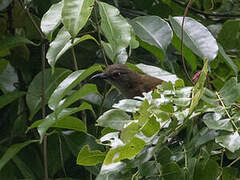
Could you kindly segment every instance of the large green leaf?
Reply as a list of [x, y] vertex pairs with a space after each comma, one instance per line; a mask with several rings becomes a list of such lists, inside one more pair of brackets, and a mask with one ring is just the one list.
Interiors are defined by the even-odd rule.
[[238, 132], [236, 132], [228, 135], [224, 135], [220, 136], [215, 139], [216, 143], [219, 143], [222, 147], [226, 148], [232, 152], [234, 152], [240, 148], [240, 137]]
[[127, 59], [126, 48], [129, 46], [131, 38], [131, 27], [125, 18], [123, 18], [120, 14], [119, 10], [113, 6], [110, 5], [106, 3], [100, 2], [98, 2], [100, 12], [101, 20], [101, 25], [102, 31], [103, 31], [106, 38], [110, 44], [113, 50], [114, 57], [113, 61], [116, 62], [121, 63], [125, 63]]
[[167, 82], [169, 81], [174, 82], [178, 79], [176, 75], [170, 73], [155, 66], [153, 66], [142, 64], [136, 64], [137, 68], [138, 68], [145, 73], [149, 75], [163, 80]]
[[[185, 16], [183, 32], [184, 30], [184, 36], [183, 43], [197, 55], [203, 59], [206, 58], [211, 61], [212, 60], [217, 56], [218, 51], [218, 47], [217, 43], [215, 39], [205, 26], [198, 22], [192, 18], [188, 17], [186, 17]], [[181, 34], [182, 22], [183, 17], [170, 17], [170, 21], [173, 28], [173, 29], [178, 37], [179, 38], [181, 38]]]
[[240, 39], [239, 35], [240, 29], [240, 19], [238, 18], [234, 18], [236, 19], [230, 19], [228, 20], [224, 23], [220, 33], [219, 33], [218, 37], [218, 41], [222, 44], [225, 49], [237, 49], [239, 52], [240, 48]]
[[52, 68], [53, 69], [56, 62], [61, 56], [65, 51], [64, 52], [64, 48], [71, 38], [71, 36], [68, 31], [67, 31], [65, 27], [62, 27], [60, 31], [58, 33], [55, 39], [50, 43], [49, 48], [47, 52], [46, 57], [48, 60], [48, 62]]
[[131, 118], [128, 114], [121, 110], [113, 109], [106, 112], [101, 116], [98, 118], [97, 123], [98, 123], [97, 125], [104, 127], [109, 127], [113, 129], [121, 130], [124, 126], [130, 122], [131, 122]]
[[228, 131], [233, 132], [233, 128], [229, 118], [225, 119], [221, 119], [221, 115], [217, 113], [208, 113], [204, 115], [203, 118], [204, 123], [206, 124], [209, 129], [222, 130], [224, 130]]
[[218, 44], [219, 50], [219, 52], [227, 64], [228, 66], [229, 64], [229, 68], [230, 66], [235, 73], [237, 77], [238, 74], [238, 70], [239, 71], [238, 67], [236, 66], [232, 60], [225, 52], [222, 46], [220, 45], [222, 44]]
[[76, 71], [69, 75], [66, 79], [62, 81], [53, 93], [50, 98], [48, 104], [49, 102], [49, 105], [50, 109], [55, 110], [61, 104], [59, 104], [61, 100], [65, 97], [66, 94], [70, 92], [70, 90], [74, 88], [76, 86], [82, 81], [88, 77], [88, 76], [97, 71], [101, 71], [102, 69], [100, 65], [95, 65], [97, 66], [92, 66], [89, 68], [85, 70], [80, 70]]
[[90, 39], [96, 41], [94, 42], [98, 43], [95, 38], [90, 35], [85, 35], [79, 38], [75, 38], [73, 42], [72, 41], [70, 35], [66, 30], [64, 27], [58, 32], [58, 33], [55, 39], [50, 44], [50, 46], [46, 55], [48, 62], [51, 65], [53, 72], [55, 64], [57, 61], [67, 50], [83, 41]]
[[165, 52], [167, 48], [167, 47], [170, 43], [173, 35], [172, 31], [168, 23], [164, 20], [157, 16], [141, 16], [132, 20], [131, 23], [136, 34], [140, 39], [149, 44], [159, 48], [160, 49]]
[[30, 141], [26, 141], [22, 143], [11, 145], [13, 146], [10, 146], [1, 158], [0, 161], [0, 172], [1, 170], [7, 162], [13, 158], [21, 149], [30, 144], [35, 142], [39, 142], [39, 140], [28, 140]]
[[19, 91], [12, 91], [14, 92], [10, 92], [5, 94], [1, 96], [0, 97], [0, 108], [1, 108], [15, 100], [22, 96], [26, 94], [25, 92]]
[[78, 155], [77, 159], [77, 163], [78, 165], [91, 166], [101, 163], [104, 159], [106, 154], [105, 152], [98, 151], [100, 150], [91, 151], [89, 145], [85, 145], [81, 150]]
[[219, 93], [223, 101], [226, 105], [230, 105], [230, 104], [235, 102], [240, 96], [240, 83], [237, 83], [237, 79], [236, 77], [232, 77], [232, 78], [228, 80], [220, 90]]
[[52, 38], [52, 34], [55, 29], [60, 25], [61, 21], [61, 15], [63, 4], [63, 3], [61, 0], [60, 2], [52, 5], [49, 9], [43, 16], [41, 20], [41, 25], [40, 25], [43, 32], [47, 37], [49, 41], [50, 39], [50, 42]]
[[35, 45], [38, 45], [29, 40], [23, 37], [19, 36], [7, 36], [9, 37], [1, 38], [0, 41], [0, 51], [4, 50], [8, 48], [8, 49], [12, 48], [25, 44], [29, 44], [37, 46]]
[[110, 164], [119, 162], [124, 159], [128, 159], [132, 158], [138, 154], [138, 153], [142, 151], [143, 147], [147, 144], [142, 139], [135, 137], [130, 141], [130, 142], [122, 146], [117, 147], [113, 149], [110, 149], [107, 154], [104, 161], [103, 166], [104, 168], [104, 165], [108, 165]]
[[95, 84], [86, 84], [78, 90], [74, 92], [69, 96], [68, 96], [64, 99], [61, 101], [59, 105], [55, 111], [56, 114], [60, 113], [62, 110], [63, 109], [69, 106], [83, 97], [89, 94], [98, 93], [98, 92], [97, 88]]
[[[29, 119], [32, 119], [34, 115], [38, 112], [41, 107], [42, 99], [41, 80], [42, 77], [41, 72], [37, 74], [32, 81], [29, 86], [26, 98], [26, 101], [30, 111], [30, 115]], [[53, 92], [60, 82], [68, 76], [71, 72], [70, 70], [61, 68], [57, 68], [54, 73], [53, 75], [50, 68], [45, 70], [44, 78], [44, 82], [45, 90], [44, 88], [45, 98], [45, 105], [49, 99], [49, 98]]]
[[94, 3], [95, 0], [63, 0], [62, 17], [62, 19], [64, 26], [69, 33], [71, 34], [72, 38], [75, 38], [81, 29], [83, 28], [87, 21], [91, 13]]

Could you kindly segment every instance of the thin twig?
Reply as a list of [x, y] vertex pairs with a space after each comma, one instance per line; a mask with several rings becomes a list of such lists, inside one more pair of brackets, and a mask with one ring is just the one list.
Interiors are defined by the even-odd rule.
[[61, 164], [65, 177], [67, 177], [65, 168], [64, 163], [63, 153], [62, 148], [62, 141], [60, 136], [58, 136], [59, 142], [59, 146], [60, 154]]
[[[189, 10], [196, 13], [206, 16], [209, 16], [223, 18], [239, 18], [240, 16], [240, 14], [235, 14], [219, 13], [210, 13], [204, 12], [194, 8], [190, 7]], [[185, 3], [178, 0], [172, 0], [173, 2], [182, 6], [185, 7], [186, 5]]]
[[192, 4], [192, 0], [189, 0], [189, 1], [185, 9], [182, 22], [181, 35], [181, 53], [182, 61], [185, 73], [192, 84], [194, 84], [191, 77], [189, 76], [186, 66], [184, 56], [183, 46], [184, 32], [184, 24], [185, 18], [189, 8], [191, 5]]
[[74, 49], [74, 47], [71, 47], [72, 57], [73, 55], [74, 68], [76, 72], [78, 70], [78, 66], [76, 56]]
[[96, 26], [98, 34], [98, 39], [100, 46], [101, 51], [104, 58], [105, 63], [108, 67], [108, 64], [105, 52], [103, 46], [101, 42], [101, 30], [98, 22], [97, 13], [96, 5], [95, 3], [94, 12], [95, 20], [96, 22]]
[[230, 167], [238, 161], [240, 160], [240, 157], [239, 157], [236, 159], [228, 165], [226, 166], [229, 167]]
[[35, 21], [32, 16], [30, 12], [29, 11], [29, 10], [24, 4], [22, 1], [23, 0], [19, 0], [19, 2], [22, 7], [26, 12], [31, 21], [36, 29], [39, 33], [42, 39], [45, 39], [45, 35], [44, 34]]
[[226, 107], [219, 94], [218, 93], [217, 91], [216, 94], [219, 100], [227, 115], [230, 120], [230, 121], [233, 126], [235, 130], [238, 130], [238, 128], [234, 122], [232, 118], [228, 112]]

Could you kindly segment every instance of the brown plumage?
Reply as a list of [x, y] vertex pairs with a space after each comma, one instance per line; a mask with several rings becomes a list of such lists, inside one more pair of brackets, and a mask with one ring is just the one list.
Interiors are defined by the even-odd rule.
[[144, 74], [134, 71], [130, 69], [126, 66], [122, 64], [115, 64], [107, 67], [105, 71], [102, 73], [94, 75], [92, 78], [98, 78], [103, 79], [115, 86], [119, 89], [123, 96], [127, 98], [132, 98], [136, 96], [142, 96], [143, 91], [144, 92], [148, 92], [154, 89], [157, 85], [162, 83], [164, 81], [163, 80]]

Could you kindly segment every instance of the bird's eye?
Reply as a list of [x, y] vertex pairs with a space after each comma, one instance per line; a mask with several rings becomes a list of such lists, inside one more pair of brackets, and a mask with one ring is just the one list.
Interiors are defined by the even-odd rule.
[[113, 73], [112, 77], [115, 79], [119, 79], [121, 74], [120, 72], [116, 72], [114, 73]]

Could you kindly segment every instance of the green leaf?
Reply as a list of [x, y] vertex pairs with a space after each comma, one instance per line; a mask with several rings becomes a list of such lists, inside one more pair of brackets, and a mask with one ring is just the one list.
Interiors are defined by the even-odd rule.
[[144, 147], [146, 143], [143, 140], [136, 137], [134, 137], [130, 142], [122, 146], [117, 147], [113, 149], [110, 149], [107, 154], [104, 161], [103, 166], [118, 162], [119, 162], [124, 159], [128, 159], [132, 158], [138, 154], [140, 152], [141, 152]]
[[174, 82], [178, 79], [176, 75], [170, 73], [159, 68], [155, 66], [153, 66], [142, 64], [137, 64], [136, 66], [145, 73], [149, 75], [163, 80], [167, 82], [169, 81]]
[[232, 60], [225, 52], [222, 46], [220, 45], [222, 44], [218, 44], [219, 50], [220, 53], [223, 58], [224, 61], [225, 59], [225, 61], [230, 68], [233, 68], [231, 69], [235, 72], [236, 76], [238, 75], [238, 71], [239, 71], [237, 66], [236, 66]]
[[[83, 41], [88, 40], [92, 40], [96, 42], [98, 44], [97, 40], [95, 38], [88, 34], [83, 36], [79, 38], [75, 38], [73, 42], [67, 37], [65, 38], [69, 40], [67, 41], [64, 40], [66, 39], [61, 39], [65, 37], [64, 36], [58, 34], [59, 36], [63, 36], [58, 39], [56, 37], [55, 40], [51, 43], [49, 48], [47, 54], [48, 61], [51, 66], [53, 71], [54, 71], [54, 66], [58, 59], [68, 50], [72, 47], [76, 46], [78, 44]], [[68, 32], [64, 32], [66, 36], [67, 33]], [[63, 41], [65, 42], [62, 42]], [[61, 44], [62, 43], [64, 44]]]
[[1, 58], [0, 59], [0, 77], [2, 73], [6, 68], [9, 62], [8, 60]]
[[95, 0], [63, 0], [62, 17], [62, 19], [64, 26], [69, 33], [71, 34], [72, 38], [75, 38], [79, 32], [84, 26], [88, 20], [88, 19], [91, 14]]
[[[193, 71], [196, 70], [197, 66], [197, 60], [195, 54], [187, 47], [185, 47], [187, 46], [183, 44], [183, 50], [184, 54], [183, 52], [184, 57], [191, 67]], [[180, 52], [181, 52], [181, 40], [177, 37], [175, 33], [174, 34], [171, 42], [174, 47]]]
[[12, 102], [20, 97], [24, 96], [26, 93], [21, 91], [12, 91], [14, 92], [10, 92], [5, 94], [1, 96], [0, 97], [0, 108], [1, 108]]
[[[217, 43], [215, 39], [205, 26], [198, 22], [192, 18], [188, 17], [186, 17], [185, 16], [183, 32], [184, 30], [184, 37], [183, 41], [186, 46], [190, 49], [197, 55], [203, 59], [207, 58], [207, 59], [211, 61], [212, 60], [217, 56], [218, 51], [218, 47]], [[181, 34], [182, 22], [183, 17], [169, 17], [170, 21], [173, 28], [178, 38], [181, 38]]]
[[[90, 104], [84, 102], [78, 107], [74, 108], [70, 108], [62, 109], [62, 111], [56, 116], [55, 112], [54, 112], [50, 114], [44, 119], [36, 121], [27, 129], [27, 133], [30, 129], [38, 127], [38, 131], [40, 135], [41, 141], [42, 142], [43, 137], [48, 129], [51, 127], [57, 127], [56, 123], [59, 121], [60, 121], [65, 118], [59, 126], [61, 129], [60, 125], [65, 125], [66, 118], [70, 116], [70, 115], [80, 111], [87, 110], [92, 110], [92, 108]], [[77, 123], [79, 123], [79, 125], [76, 125], [78, 131], [86, 131], [85, 126], [82, 122], [78, 122], [81, 121], [77, 119], [77, 120], [73, 118], [71, 121], [74, 122], [72, 124], [74, 125], [75, 121]], [[74, 129], [74, 127], [73, 125], [72, 127], [70, 123], [69, 126], [70, 130], [71, 128]], [[67, 128], [68, 124], [67, 123], [65, 127]]]
[[237, 179], [238, 169], [236, 168], [228, 167], [224, 167], [222, 173], [222, 180], [236, 180]]
[[47, 52], [46, 57], [48, 60], [48, 62], [54, 71], [55, 62], [56, 63], [57, 61], [61, 56], [65, 51], [66, 53], [66, 49], [64, 49], [64, 48], [69, 41], [70, 41], [71, 37], [71, 36], [67, 30], [66, 31], [65, 27], [62, 27], [58, 33], [56, 37], [50, 44]]
[[17, 89], [16, 88], [14, 85], [16, 83], [18, 83], [18, 78], [17, 73], [13, 67], [10, 63], [7, 63], [7, 66], [4, 62], [4, 66], [6, 66], [3, 71], [0, 75], [0, 88], [4, 94], [5, 93], [11, 92]]
[[52, 5], [49, 9], [43, 16], [41, 20], [41, 29], [42, 31], [46, 36], [49, 41], [51, 41], [52, 37], [52, 34], [56, 28], [60, 25], [61, 21], [61, 14], [63, 5], [63, 1], [59, 1], [61, 2]]
[[208, 113], [203, 116], [203, 121], [207, 126], [210, 129], [220, 130], [224, 130], [228, 131], [233, 132], [233, 128], [229, 118], [227, 119], [221, 119], [222, 116], [220, 114], [216, 113]]
[[[31, 120], [36, 113], [38, 112], [41, 107], [42, 101], [42, 94], [41, 85], [40, 81], [41, 83], [42, 75], [40, 71], [34, 78], [30, 84], [28, 88], [28, 91], [26, 96], [26, 100], [28, 107], [30, 111], [30, 115], [29, 119]], [[44, 79], [45, 85], [44, 83], [45, 89], [44, 88], [45, 97], [45, 104], [46, 104], [50, 97], [50, 96], [59, 84], [64, 79], [71, 73], [71, 71], [67, 69], [60, 68], [56, 68], [54, 73], [52, 75], [51, 70], [52, 69], [47, 69], [45, 70]]]
[[100, 150], [91, 151], [89, 145], [85, 145], [81, 150], [78, 155], [77, 160], [77, 164], [79, 165], [88, 166], [92, 166], [97, 164], [102, 163], [106, 155], [106, 153], [104, 152], [98, 151]]
[[224, 103], [224, 104], [229, 105], [235, 102], [240, 96], [240, 83], [237, 83], [237, 78], [235, 77], [233, 77], [227, 81], [221, 89], [220, 88], [219, 94], [222, 99]]
[[58, 115], [62, 110], [63, 109], [69, 106], [83, 97], [89, 94], [95, 93], [99, 93], [98, 92], [97, 88], [95, 84], [86, 84], [78, 90], [74, 92], [69, 96], [62, 100], [58, 106], [56, 110], [55, 108], [55, 113]]
[[88, 77], [88, 76], [97, 71], [101, 71], [102, 69], [100, 65], [94, 65], [96, 66], [91, 66], [91, 67], [85, 70], [80, 70], [76, 71], [71, 74], [59, 84], [59, 85], [55, 90], [51, 96], [48, 103], [50, 109], [55, 110], [61, 104], [59, 104], [60, 102], [70, 91], [72, 89], [76, 86], [82, 81]]
[[38, 45], [29, 40], [23, 37], [19, 36], [7, 36], [9, 37], [1, 38], [0, 41], [0, 51], [7, 49], [9, 49], [19, 46], [26, 44], [29, 44], [37, 46]]
[[139, 38], [145, 42], [158, 48], [165, 52], [167, 48], [167, 47], [170, 43], [173, 35], [172, 31], [168, 23], [159, 17], [157, 16], [141, 16], [132, 20], [131, 23], [136, 34]]
[[132, 112], [132, 113], [137, 111], [139, 110], [139, 106], [141, 106], [141, 101], [136, 100], [132, 99], [124, 99], [122, 100], [121, 100], [116, 104], [113, 105], [113, 108], [116, 108], [122, 110], [126, 112]]
[[198, 180], [200, 176], [201, 178], [201, 180], [211, 180], [209, 179], [213, 180], [217, 179], [217, 178], [219, 171], [219, 166], [217, 162], [211, 159], [209, 159], [206, 163], [204, 162], [200, 162], [202, 161], [198, 162], [198, 163], [195, 169], [196, 172], [194, 174], [194, 180]]
[[201, 74], [197, 82], [192, 91], [192, 99], [188, 115], [192, 114], [192, 113], [194, 109], [198, 104], [198, 103], [201, 98], [204, 91], [204, 86], [208, 71], [208, 61], [205, 61], [203, 68], [201, 72]]
[[223, 45], [224, 49], [237, 49], [239, 52], [240, 48], [240, 39], [239, 35], [240, 29], [240, 20], [237, 18], [233, 18], [235, 19], [230, 19], [224, 22], [223, 26], [220, 33], [218, 35], [218, 42], [219, 42]]
[[234, 152], [240, 148], [240, 137], [238, 133], [239, 132], [237, 132], [227, 135], [220, 136], [215, 139], [216, 143], [220, 144], [222, 147], [226, 148], [232, 152]]
[[110, 43], [107, 43], [103, 41], [101, 41], [101, 43], [106, 53], [106, 54], [111, 61], [114, 62], [114, 57], [115, 59], [114, 55], [115, 56], [113, 49]]
[[1, 158], [0, 161], [0, 172], [1, 170], [7, 162], [13, 158], [21, 149], [30, 144], [35, 142], [39, 142], [39, 140], [28, 140], [30, 141], [26, 141], [22, 143], [11, 145], [13, 146], [10, 146]]
[[101, 28], [106, 38], [110, 44], [113, 50], [114, 58], [114, 62], [125, 64], [127, 57], [126, 48], [130, 45], [131, 35], [131, 27], [125, 18], [123, 18], [120, 14], [119, 10], [113, 6], [110, 5], [106, 3], [97, 1], [99, 6], [100, 13], [101, 19]]
[[113, 129], [121, 130], [124, 126], [130, 122], [131, 122], [131, 118], [128, 114], [121, 110], [115, 109], [113, 109], [106, 112], [98, 118], [97, 123], [98, 126], [107, 127], [109, 127]]
[[53, 124], [52, 127], [61, 128], [69, 129], [73, 130], [78, 131], [86, 132], [86, 127], [82, 120], [79, 119], [75, 117], [71, 116], [67, 116], [67, 117], [62, 118], [55, 123], [57, 124]]
[[153, 45], [149, 44], [148, 43], [144, 41], [139, 38], [136, 39], [139, 41], [141, 47], [152, 53], [159, 61], [163, 61], [164, 59], [164, 55], [165, 55], [164, 51], [163, 51], [157, 47]]
[[174, 162], [169, 162], [171, 163], [164, 164], [162, 168], [162, 177], [163, 175], [164, 179], [169, 180], [177, 179], [179, 180], [184, 179], [183, 176], [183, 174], [178, 164]]

